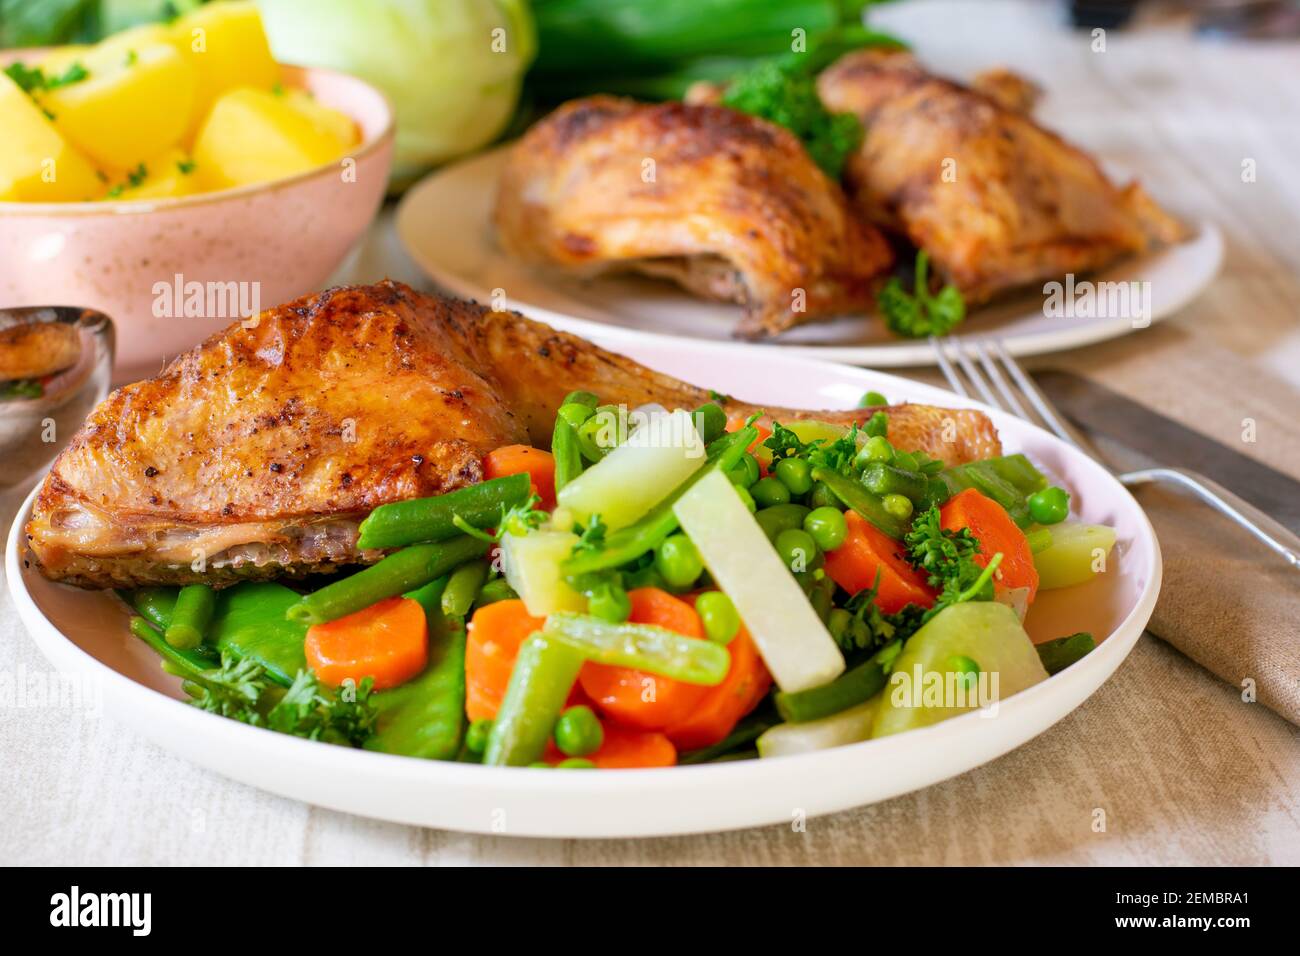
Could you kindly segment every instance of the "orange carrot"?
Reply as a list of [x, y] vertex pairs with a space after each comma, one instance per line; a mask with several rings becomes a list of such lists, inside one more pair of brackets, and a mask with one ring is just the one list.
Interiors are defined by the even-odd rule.
[[773, 681], [744, 625], [728, 646], [731, 656], [730, 668], [724, 681], [710, 690], [686, 718], [667, 728], [665, 734], [680, 751], [692, 750], [718, 743], [731, 732], [738, 720], [754, 708], [763, 699]]
[[853, 511], [846, 511], [845, 516], [849, 532], [843, 544], [825, 555], [825, 570], [834, 581], [851, 594], [872, 586], [879, 571], [880, 579], [875, 603], [884, 613], [894, 613], [910, 602], [929, 608], [936, 597], [926, 583], [926, 577], [906, 560], [904, 545], [890, 538]]
[[555, 479], [555, 464], [551, 453], [525, 445], [510, 445], [492, 450], [484, 460], [484, 477], [489, 479], [526, 472], [530, 478], [533, 493], [541, 497], [541, 506], [547, 510], [554, 509], [556, 502]]
[[[763, 416], [752, 423], [758, 432], [758, 438], [748, 447], [747, 451], [752, 454], [771, 436], [772, 432], [770, 416]], [[746, 425], [748, 414], [734, 413], [728, 417], [726, 428], [728, 432], [735, 432]]]
[[[672, 742], [662, 733], [631, 729], [606, 718], [603, 722], [604, 736], [601, 748], [586, 756], [600, 769], [625, 769], [675, 766], [678, 753]], [[551, 742], [548, 746], [543, 759], [552, 765], [560, 763], [567, 757]]]
[[[582, 688], [602, 712], [631, 727], [646, 730], [660, 730], [685, 720], [708, 694], [711, 688], [653, 675], [631, 668], [587, 662], [582, 668], [579, 679]], [[631, 622], [655, 625], [694, 638], [705, 639], [702, 623], [691, 605], [658, 588], [638, 588], [629, 592]]]
[[521, 643], [529, 636], [543, 627], [545, 620], [529, 615], [522, 600], [495, 601], [476, 610], [468, 626], [466, 653], [467, 716], [472, 720], [494, 717], [505, 694]]
[[414, 599], [392, 597], [333, 621], [314, 625], [308, 630], [305, 641], [305, 653], [308, 664], [321, 682], [330, 686], [339, 686], [348, 678], [358, 683], [367, 676], [374, 678], [374, 689], [379, 690], [394, 687], [416, 676], [424, 670], [428, 660], [428, 638], [423, 607]]
[[950, 499], [940, 510], [941, 527], [948, 530], [967, 528], [980, 543], [980, 552], [972, 559], [983, 568], [994, 554], [1001, 552], [1004, 556], [994, 576], [995, 587], [1005, 589], [1028, 588], [1028, 601], [1033, 602], [1038, 587], [1039, 579], [1027, 538], [1001, 505], [972, 488], [964, 490]]

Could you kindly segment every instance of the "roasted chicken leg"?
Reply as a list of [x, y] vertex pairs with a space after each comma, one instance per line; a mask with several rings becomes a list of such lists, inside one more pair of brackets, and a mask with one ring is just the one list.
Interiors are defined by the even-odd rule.
[[585, 275], [614, 270], [637, 271], [672, 279], [701, 297], [743, 303], [746, 312], [734, 334], [744, 338], [763, 338], [817, 318], [869, 308], [876, 279], [891, 266], [891, 252], [880, 234], [853, 215], [840, 188], [815, 165], [799, 141], [785, 128], [716, 105], [649, 104], [599, 95], [567, 103], [538, 123], [512, 148], [498, 191], [495, 220], [499, 242], [515, 257]]
[[[32, 552], [45, 576], [90, 588], [204, 582], [220, 585], [248, 578], [297, 575], [380, 558], [356, 549], [357, 523], [375, 507], [386, 502], [443, 493], [482, 479], [482, 457], [495, 447], [521, 441], [547, 447], [557, 406], [572, 389], [592, 390], [606, 402], [634, 407], [651, 401], [690, 409], [709, 400], [709, 393], [513, 313], [494, 312], [475, 304], [423, 295], [395, 282], [332, 289], [262, 313], [244, 326], [237, 323], [172, 362], [158, 377], [118, 389], [97, 407], [45, 478], [26, 531]], [[996, 453], [1000, 445], [988, 419], [979, 412], [903, 404], [887, 410], [894, 441], [955, 463]], [[844, 422], [863, 419], [872, 410], [815, 413], [816, 417]], [[809, 417], [812, 413], [770, 409], [777, 418]], [[727, 411], [748, 412], [755, 407], [728, 399]]]
[[1035, 123], [1023, 112], [1033, 101], [1034, 89], [1005, 75], [984, 76], [982, 93], [927, 73], [909, 53], [862, 49], [844, 56], [819, 76], [819, 93], [830, 112], [852, 112], [863, 121], [868, 133], [845, 167], [846, 188], [869, 220], [926, 251], [941, 278], [958, 286], [969, 303], [983, 302], [1004, 291], [1070, 273], [1096, 269], [1122, 257], [1183, 238], [1184, 228], [1155, 204], [1137, 184], [1116, 188], [1088, 155]]

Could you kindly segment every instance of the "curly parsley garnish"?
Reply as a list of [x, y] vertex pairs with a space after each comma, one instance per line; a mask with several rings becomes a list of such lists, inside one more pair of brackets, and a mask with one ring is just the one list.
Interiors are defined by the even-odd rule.
[[912, 338], [946, 335], [964, 320], [966, 312], [964, 299], [957, 288], [949, 284], [935, 294], [929, 293], [928, 278], [928, 255], [923, 249], [917, 254], [913, 292], [908, 294], [897, 277], [891, 278], [877, 295], [877, 306], [889, 329], [897, 335]]

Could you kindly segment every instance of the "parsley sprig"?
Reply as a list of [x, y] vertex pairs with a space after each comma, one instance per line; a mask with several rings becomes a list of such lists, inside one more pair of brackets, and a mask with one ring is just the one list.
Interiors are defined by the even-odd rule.
[[930, 294], [928, 278], [928, 255], [923, 249], [917, 253], [913, 293], [908, 293], [897, 277], [890, 278], [877, 296], [877, 306], [889, 329], [897, 335], [912, 338], [946, 335], [964, 320], [966, 312], [965, 303], [960, 291], [952, 285], [945, 285], [938, 293]]

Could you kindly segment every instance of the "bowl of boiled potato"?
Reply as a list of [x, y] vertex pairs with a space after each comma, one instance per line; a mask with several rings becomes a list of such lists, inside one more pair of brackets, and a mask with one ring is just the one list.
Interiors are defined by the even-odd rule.
[[10, 51], [0, 63], [0, 274], [0, 308], [70, 304], [101, 310], [114, 318], [118, 336], [117, 381], [153, 373], [161, 363], [232, 322], [320, 287], [363, 235], [384, 196], [392, 157], [393, 116], [384, 95], [363, 81], [334, 71], [275, 63], [255, 7], [249, 2], [210, 3], [170, 23], [135, 27], [92, 46]]

